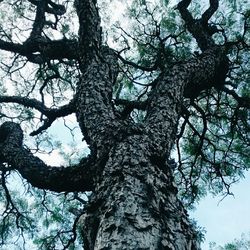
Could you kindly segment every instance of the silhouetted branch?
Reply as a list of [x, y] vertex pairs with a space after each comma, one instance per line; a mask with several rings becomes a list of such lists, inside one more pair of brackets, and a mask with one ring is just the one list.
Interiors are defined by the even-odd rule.
[[30, 99], [26, 97], [16, 96], [0, 96], [0, 103], [17, 103], [23, 105], [24, 107], [33, 108], [37, 110], [47, 117], [47, 118], [48, 119], [44, 120], [44, 124], [37, 130], [31, 133], [30, 135], [34, 136], [47, 129], [57, 118], [65, 116], [72, 114], [75, 110], [75, 104], [73, 99], [70, 103], [69, 103], [58, 108], [49, 108], [44, 105], [44, 103], [39, 101], [35, 99]]
[[[47, 3], [45, 9], [46, 12], [50, 14], [58, 15], [62, 15], [65, 14], [66, 11], [65, 6], [61, 5], [62, 4], [57, 4], [51, 1], [46, 1]], [[31, 3], [37, 6], [39, 5], [41, 1], [37, 0], [27, 0]]]
[[183, 20], [184, 20], [188, 30], [196, 40], [201, 50], [203, 51], [216, 45], [211, 35], [218, 31], [217, 30], [216, 27], [213, 27], [209, 26], [207, 22], [218, 8], [218, 0], [210, 0], [210, 6], [203, 14], [201, 19], [194, 19], [191, 14], [187, 9], [189, 5], [191, 2], [191, 0], [181, 0], [177, 6], [177, 8], [179, 11]]
[[202, 21], [206, 23], [208, 22], [210, 18], [211, 18], [218, 8], [219, 6], [219, 1], [217, 0], [210, 0], [210, 5], [208, 9], [202, 14]]
[[43, 1], [32, 1], [35, 2], [37, 7], [36, 10], [36, 14], [35, 19], [33, 23], [32, 31], [29, 38], [27, 39], [34, 40], [38, 38], [42, 37], [42, 32], [45, 22], [45, 10], [47, 5], [47, 1], [45, 0]]
[[5, 41], [0, 39], [0, 49], [18, 54], [26, 57], [29, 61], [33, 63], [40, 64], [44, 63], [45, 61], [57, 59], [59, 60], [64, 58], [71, 59], [78, 59], [78, 44], [76, 40], [71, 40], [65, 39], [50, 41], [51, 40], [44, 41], [46, 40], [40, 40], [33, 41], [29, 40], [23, 44], [19, 44]]
[[143, 71], [150, 72], [151, 72], [157, 69], [157, 63], [153, 63], [155, 64], [151, 67], [147, 67], [139, 65], [131, 61], [129, 61], [125, 59], [119, 54], [117, 53], [118, 58], [124, 63], [124, 64], [129, 65], [137, 69], [139, 69]]
[[234, 99], [238, 102], [241, 107], [245, 107], [249, 109], [250, 109], [250, 98], [244, 97], [239, 96], [234, 90], [231, 90], [227, 88], [224, 85], [222, 88], [222, 92], [223, 91], [228, 94], [229, 94], [234, 97]]

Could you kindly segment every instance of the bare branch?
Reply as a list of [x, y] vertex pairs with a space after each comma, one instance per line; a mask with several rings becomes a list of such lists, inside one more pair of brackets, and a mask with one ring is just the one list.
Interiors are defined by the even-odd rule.
[[218, 1], [214, 0], [211, 0], [209, 9], [203, 14], [201, 19], [194, 19], [191, 14], [187, 9], [189, 5], [191, 2], [191, 0], [183, 0], [181, 1], [180, 1], [177, 7], [181, 15], [183, 20], [184, 20], [188, 30], [193, 36], [196, 40], [198, 44], [202, 51], [204, 51], [207, 49], [215, 46], [215, 43], [211, 35], [218, 31], [217, 30], [215, 26], [215, 29], [210, 27], [207, 22], [211, 17], [218, 7]]
[[157, 63], [156, 63], [151, 67], [147, 67], [139, 65], [131, 61], [129, 61], [125, 59], [119, 54], [117, 54], [118, 58], [125, 64], [129, 65], [137, 69], [139, 69], [143, 71], [151, 72], [157, 69]]
[[229, 94], [234, 97], [235, 101], [236, 99], [237, 101], [241, 107], [245, 107], [249, 109], [250, 109], [250, 98], [244, 97], [239, 96], [234, 90], [231, 90], [227, 88], [224, 85], [222, 88], [222, 92], [223, 91], [228, 94]]
[[[17, 124], [12, 122], [6, 122], [0, 126], [0, 161], [5, 162], [12, 166], [12, 168], [17, 170], [29, 183], [36, 187], [58, 192], [67, 191], [88, 191], [93, 190], [93, 171], [96, 163], [90, 157], [82, 160], [78, 165], [69, 167], [54, 167], [46, 165], [42, 160], [35, 156], [28, 150], [24, 148], [22, 144], [23, 134], [21, 127]], [[0, 170], [4, 172], [3, 165]]]
[[217, 10], [219, 6], [219, 4], [218, 0], [210, 0], [210, 5], [208, 9], [202, 14], [202, 18], [203, 22], [207, 23], [209, 20]]
[[194, 20], [191, 14], [187, 9], [191, 2], [191, 0], [183, 0], [179, 2], [177, 7], [180, 12], [183, 19], [186, 23], [187, 24], [192, 23], [190, 22], [194, 22]]
[[[62, 15], [66, 13], [66, 10], [64, 6], [59, 4], [57, 4], [51, 1], [46, 1], [49, 3], [46, 6], [45, 11], [50, 14], [58, 15]], [[37, 6], [39, 5], [41, 1], [37, 0], [27, 0], [31, 3]], [[50, 5], [51, 7], [47, 6]]]
[[76, 40], [60, 39], [62, 40], [46, 41], [33, 41], [29, 40], [23, 44], [19, 44], [0, 40], [0, 49], [3, 50], [19, 54], [23, 56], [27, 57], [28, 61], [33, 63], [40, 64], [44, 63], [45, 61], [58, 59], [59, 60], [64, 58], [71, 59], [78, 59], [78, 54], [79, 50], [78, 47], [78, 43]]
[[16, 96], [0, 96], [0, 103], [17, 103], [23, 105], [24, 107], [33, 108], [37, 110], [47, 117], [48, 119], [45, 120], [43, 125], [37, 130], [31, 133], [32, 136], [39, 134], [41, 132], [51, 126], [51, 125], [57, 118], [66, 116], [71, 114], [76, 111], [75, 110], [75, 101], [73, 100], [69, 103], [58, 108], [49, 108], [44, 105], [44, 103], [39, 101], [35, 99], [30, 99], [26, 97]]
[[27, 38], [33, 40], [41, 37], [42, 32], [45, 22], [45, 10], [47, 5], [47, 1], [45, 0], [41, 1], [35, 1], [37, 6], [35, 19], [33, 23], [33, 26], [32, 31], [29, 38]]

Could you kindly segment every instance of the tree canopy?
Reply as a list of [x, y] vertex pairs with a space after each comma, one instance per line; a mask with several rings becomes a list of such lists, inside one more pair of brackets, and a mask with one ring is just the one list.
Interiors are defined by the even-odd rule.
[[[250, 99], [250, 1], [212, 0], [208, 1], [184, 0], [177, 2], [165, 0], [146, 1], [66, 0], [2, 0], [0, 4], [0, 48], [1, 52], [0, 75], [0, 171], [1, 175], [0, 204], [0, 245], [6, 249], [10, 246], [23, 249], [35, 246], [39, 249], [77, 249], [82, 243], [80, 223], [86, 205], [104, 166], [110, 159], [115, 146], [132, 137], [147, 134], [147, 139], [143, 139], [138, 150], [152, 150], [150, 160], [162, 170], [158, 162], [169, 165], [178, 190], [178, 197], [186, 208], [191, 207], [208, 192], [225, 195], [230, 194], [230, 186], [244, 176], [244, 171], [250, 167], [250, 125], [249, 121]], [[59, 157], [56, 168], [39, 159], [45, 154]], [[66, 135], [59, 132], [64, 124], [71, 136], [72, 144], [63, 144]], [[103, 79], [104, 84], [92, 85], [93, 76]], [[173, 128], [169, 135], [161, 138], [168, 126]], [[128, 147], [123, 159], [130, 156]]]

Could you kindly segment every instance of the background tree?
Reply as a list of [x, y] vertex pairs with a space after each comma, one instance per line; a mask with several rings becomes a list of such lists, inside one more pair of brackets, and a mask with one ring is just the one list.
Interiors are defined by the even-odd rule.
[[[1, 88], [0, 165], [2, 190], [1, 245], [18, 244], [22, 249], [36, 243], [39, 249], [77, 249], [81, 243], [87, 249], [199, 249], [200, 235], [189, 221], [184, 205], [189, 206], [208, 190], [218, 193], [230, 194], [230, 185], [243, 175], [243, 171], [249, 167], [249, 114], [250, 100], [249, 71], [249, 29], [250, 7], [248, 1], [222, 1], [212, 0], [203, 4], [188, 0], [183, 0], [174, 6], [167, 1], [130, 1], [126, 3], [89, 0], [63, 1], [14, 0], [1, 2], [1, 21], [0, 38], [2, 83]], [[69, 162], [68, 166], [49, 166], [35, 155], [40, 152], [49, 152], [60, 145], [46, 130], [52, 129], [57, 119], [64, 119], [74, 113], [82, 135], [89, 148], [89, 155], [85, 157], [82, 152], [77, 158], [66, 155]], [[121, 20], [115, 21], [114, 4], [124, 9], [119, 15]], [[170, 157], [173, 151], [177, 152], [178, 158], [177, 163]], [[71, 126], [70, 130], [73, 136], [75, 131]], [[77, 240], [77, 227], [80, 232]]]
[[225, 244], [224, 246], [216, 246], [216, 243], [210, 243], [210, 249], [213, 250], [246, 250], [250, 249], [250, 246], [249, 233], [247, 234], [242, 234], [240, 239], [235, 239], [233, 242]]

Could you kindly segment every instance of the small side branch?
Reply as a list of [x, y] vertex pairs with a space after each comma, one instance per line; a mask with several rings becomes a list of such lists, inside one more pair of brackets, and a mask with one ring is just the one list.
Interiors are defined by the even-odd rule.
[[44, 105], [44, 103], [39, 101], [35, 99], [30, 99], [26, 97], [16, 96], [0, 96], [0, 103], [17, 103], [22, 105], [25, 107], [32, 108], [37, 110], [47, 117], [47, 119], [45, 120], [43, 125], [37, 130], [31, 133], [32, 136], [39, 134], [41, 132], [51, 126], [51, 125], [57, 118], [66, 116], [71, 114], [76, 111], [75, 110], [75, 103], [73, 99], [70, 103], [69, 103], [58, 108], [49, 108]]
[[119, 54], [117, 52], [117, 56], [124, 64], [129, 65], [137, 69], [148, 72], [151, 72], [157, 69], [158, 66], [156, 62], [154, 64], [152, 67], [147, 67], [139, 65], [131, 61], [129, 61], [125, 59]]
[[220, 89], [222, 89], [222, 91], [232, 96], [238, 103], [240, 107], [244, 107], [250, 109], [250, 98], [244, 97], [239, 96], [234, 90], [231, 90], [227, 88], [224, 86]]
[[75, 40], [71, 40], [65, 39], [50, 41], [30, 41], [32, 40], [27, 41], [23, 44], [19, 44], [5, 41], [0, 39], [0, 49], [18, 54], [27, 58], [31, 62], [37, 64], [41, 64], [49, 60], [60, 60], [64, 58], [69, 59], [78, 59], [78, 42]]

